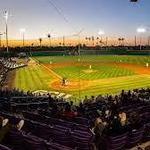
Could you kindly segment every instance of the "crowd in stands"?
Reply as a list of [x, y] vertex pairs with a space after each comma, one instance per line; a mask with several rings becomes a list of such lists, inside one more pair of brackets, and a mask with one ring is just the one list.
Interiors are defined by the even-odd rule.
[[[73, 101], [69, 101], [69, 102], [58, 97], [54, 97], [50, 94], [42, 95], [34, 95], [31, 91], [26, 92], [15, 89], [11, 90], [5, 89], [0, 89], [0, 150], [123, 150], [137, 145], [150, 139], [150, 88], [146, 88], [144, 89], [136, 89], [132, 91], [123, 91], [117, 95], [110, 95], [104, 96], [100, 95], [89, 98], [86, 95], [79, 105], [74, 104]], [[19, 65], [14, 61], [16, 60], [0, 58], [0, 83], [3, 84], [9, 70], [24, 66], [24, 64]], [[138, 146], [139, 150], [140, 146]]]
[[2, 58], [4, 57], [0, 58], [0, 86], [3, 86], [5, 80], [9, 71], [13, 69], [15, 69], [26, 66], [26, 64], [22, 63], [17, 63], [15, 59], [10, 59], [12, 58], [7, 59], [9, 58]]
[[1, 58], [0, 61], [0, 62], [3, 66], [5, 68], [10, 69], [14, 69], [26, 66], [24, 63], [19, 63], [19, 64], [14, 60], [16, 59], [12, 60], [11, 58], [9, 59], [5, 58]]
[[[132, 91], [123, 91], [118, 95], [110, 95], [104, 96], [100, 95], [95, 97], [88, 98], [86, 97], [79, 105], [75, 105], [72, 101], [70, 102], [61, 99], [52, 98], [50, 94], [43, 96], [36, 96], [29, 92], [26, 93], [15, 89], [11, 91], [9, 90], [1, 90], [0, 93], [0, 128], [0, 140], [1, 144], [6, 146], [13, 150], [71, 150], [75, 149], [80, 150], [120, 150], [127, 149], [149, 140], [150, 136], [150, 88], [144, 89], [136, 89]], [[0, 146], [0, 149], [6, 150], [5, 149]], [[138, 149], [140, 149], [139, 145]]]
[[6, 69], [1, 63], [0, 66], [0, 86], [2, 86], [6, 78], [6, 75], [8, 71], [7, 67]]

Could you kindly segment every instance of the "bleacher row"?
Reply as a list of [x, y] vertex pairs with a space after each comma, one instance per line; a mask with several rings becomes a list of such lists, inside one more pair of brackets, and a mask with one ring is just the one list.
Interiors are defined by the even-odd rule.
[[[22, 150], [23, 150], [22, 145], [25, 145], [21, 142], [26, 142], [27, 147], [24, 149], [33, 149], [46, 150], [46, 149], [50, 150], [54, 149], [63, 150], [69, 150], [74, 149], [70, 147], [77, 147], [73, 141], [77, 140], [78, 141], [79, 140], [80, 144], [85, 148], [85, 145], [89, 146], [90, 142], [92, 139], [93, 135], [90, 131], [88, 126], [84, 126], [71, 122], [67, 122], [60, 119], [51, 118], [45, 116], [48, 119], [44, 119], [44, 116], [42, 121], [42, 116], [40, 119], [38, 114], [30, 113], [26, 111], [22, 112], [23, 116], [19, 116], [1, 112], [0, 114], [6, 118], [10, 120], [11, 124], [16, 124], [22, 117], [25, 121], [25, 124], [22, 130], [24, 132], [23, 133], [18, 131], [12, 132], [11, 131], [10, 136], [6, 141], [8, 141], [4, 144], [9, 145], [11, 142], [11, 146], [15, 145], [15, 149]], [[38, 109], [40, 105], [41, 107], [40, 108], [46, 109], [48, 106], [46, 102], [38, 102], [42, 104], [41, 105], [34, 102], [31, 107], [27, 107], [23, 104], [22, 110], [31, 109]], [[31, 143], [27, 143], [27, 141], [24, 141], [27, 136]], [[34, 121], [35, 117], [36, 116], [37, 121]], [[33, 119], [29, 119], [28, 117], [33, 117]], [[82, 144], [84, 139], [86, 143]], [[79, 139], [80, 135], [81, 135], [80, 141]], [[5, 105], [5, 110], [6, 108], [6, 103]], [[12, 136], [13, 136], [13, 138], [9, 138]], [[37, 146], [39, 148], [34, 148]], [[28, 101], [27, 104], [29, 104]]]
[[67, 100], [71, 99], [72, 95], [70, 94], [60, 92], [56, 91], [50, 91], [42, 90], [39, 90], [32, 92], [34, 95], [45, 95], [49, 94], [52, 96], [50, 97], [61, 99]]
[[6, 73], [7, 75], [8, 70], [6, 67], [5, 69], [1, 63], [0, 65], [0, 86], [2, 86], [6, 78]]
[[[140, 90], [135, 90], [132, 92], [123, 92], [116, 98], [116, 96], [112, 97], [113, 96], [105, 97], [99, 96], [95, 98], [95, 100], [85, 102], [79, 106], [75, 106], [76, 108], [77, 115], [66, 116], [62, 108], [66, 108], [68, 106], [68, 102], [64, 101], [60, 101], [56, 99], [53, 99], [50, 95], [46, 97], [36, 97], [32, 95], [29, 96], [25, 94], [21, 95], [20, 92], [18, 98], [16, 92], [11, 92], [7, 91], [5, 94], [1, 90], [0, 116], [2, 116], [9, 119], [9, 124], [15, 124], [23, 119], [25, 122], [23, 127], [21, 131], [16, 130], [16, 128], [11, 128], [7, 135], [1, 144], [8, 146], [11, 150], [74, 150], [72, 149], [81, 150], [95, 150], [95, 142], [96, 134], [91, 130], [94, 125], [95, 119], [99, 117], [103, 118], [106, 116], [102, 113], [109, 108], [113, 110], [113, 114], [119, 111], [122, 111], [126, 113], [128, 120], [128, 125], [120, 129], [122, 130], [117, 129], [113, 134], [111, 128], [100, 137], [101, 143], [101, 147], [97, 150], [120, 150], [127, 149], [150, 139], [150, 89], [142, 89]], [[139, 114], [138, 119], [133, 124], [133, 113]], [[119, 102], [114, 105], [113, 100], [118, 99], [119, 97]], [[112, 122], [111, 119], [105, 118], [108, 122]], [[0, 146], [0, 150], [2, 149]]]
[[14, 61], [10, 60], [12, 59], [0, 58], [0, 62], [3, 66], [5, 68], [10, 69], [14, 69], [26, 66], [26, 65], [22, 63], [18, 64]]
[[[100, 95], [86, 100], [78, 106], [73, 104], [71, 104], [58, 96], [54, 96], [50, 93], [44, 96], [36, 96], [30, 92], [24, 93], [23, 91], [13, 90], [11, 91], [7, 90], [0, 90], [0, 116], [9, 120], [8, 124], [0, 129], [0, 143], [1, 141], [0, 150], [96, 150], [120, 150], [127, 149], [150, 139], [150, 88], [145, 89], [138, 89], [126, 92], [122, 91], [122, 93], [114, 96], [102, 96]], [[22, 64], [18, 64], [11, 60], [0, 58], [0, 77], [1, 84], [3, 83], [9, 70], [25, 66]], [[106, 125], [105, 129], [99, 138], [95, 130], [95, 120], [100, 117]], [[126, 125], [116, 128], [114, 124], [119, 113], [120, 112], [124, 112], [127, 118]], [[24, 120], [24, 125], [22, 129], [18, 130], [15, 125], [21, 120]], [[110, 117], [107, 113], [108, 109], [111, 113]], [[1, 135], [4, 131], [5, 136]], [[100, 147], [96, 145], [99, 143]]]
[[[84, 131], [79, 130], [78, 127], [73, 129], [73, 125], [69, 125], [68, 123], [68, 127], [65, 127], [66, 122], [62, 122], [62, 124], [56, 123], [60, 125], [53, 124], [55, 125], [45, 124], [47, 123], [41, 123], [34, 121], [26, 119], [25, 120], [25, 124], [22, 130], [25, 132], [23, 134], [20, 132], [19, 132], [20, 134], [30, 136], [27, 138], [33, 137], [31, 136], [35, 137], [32, 139], [32, 138], [29, 140], [33, 141], [32, 145], [33, 147], [37, 145], [38, 142], [38, 147], [40, 144], [40, 148], [39, 146], [38, 149], [45, 150], [47, 149], [46, 145], [48, 142], [48, 149], [50, 149], [52, 150], [52, 148], [55, 144], [59, 146], [54, 148], [61, 150], [63, 146], [66, 150], [73, 149], [73, 147], [78, 147], [78, 149], [81, 149], [81, 146], [83, 146], [83, 149], [89, 149], [89, 145], [91, 140], [92, 140], [92, 135], [90, 132]], [[19, 141], [13, 137], [14, 138], [9, 140], [12, 142], [12, 141], [15, 143], [11, 143], [11, 145], [15, 145], [15, 149], [21, 149], [22, 143], [21, 138], [20, 141]], [[13, 118], [13, 116], [9, 116], [8, 114], [3, 114], [2, 112], [1, 116], [2, 115], [14, 121], [14, 119], [17, 123], [17, 119], [19, 120], [20, 118]], [[7, 139], [8, 145], [10, 144], [10, 143], [8, 139], [10, 138]], [[37, 139], [36, 143], [34, 143], [34, 139], [35, 140]], [[45, 145], [41, 144], [45, 141]], [[19, 143], [18, 144], [17, 146], [15, 142]], [[12, 136], [12, 132], [11, 134], [10, 132], [10, 136]], [[14, 134], [16, 134], [16, 130], [15, 132]], [[18, 138], [17, 135], [16, 138]], [[52, 147], [51, 145], [52, 143]]]
[[26, 66], [26, 64], [20, 63], [15, 62], [17, 61], [10, 59], [12, 58], [7, 59], [9, 58], [5, 58], [1, 57], [0, 60], [0, 86], [2, 87], [6, 79], [7, 75], [10, 70], [15, 69]]

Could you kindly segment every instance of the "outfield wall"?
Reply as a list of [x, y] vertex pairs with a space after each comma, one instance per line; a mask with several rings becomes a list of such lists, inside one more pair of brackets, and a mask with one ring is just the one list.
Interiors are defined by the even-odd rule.
[[141, 50], [143, 51], [139, 50], [121, 50], [115, 49], [117, 50], [110, 49], [106, 50], [108, 49], [104, 50], [81, 50], [81, 55], [150, 55], [150, 49], [149, 51], [147, 50], [148, 51]]
[[29, 55], [34, 56], [60, 56], [67, 55], [65, 51], [38, 51], [34, 52], [30, 52], [32, 53]]
[[[81, 55], [150, 55], [150, 50], [145, 50], [147, 51], [141, 50], [117, 50], [119, 49], [113, 50], [115, 49], [111, 50], [113, 49], [103, 50], [85, 50], [81, 49], [80, 52]], [[41, 51], [31, 52], [30, 55], [33, 56], [60, 56], [69, 55], [71, 54], [67, 51], [63, 51], [65, 50], [61, 51]]]

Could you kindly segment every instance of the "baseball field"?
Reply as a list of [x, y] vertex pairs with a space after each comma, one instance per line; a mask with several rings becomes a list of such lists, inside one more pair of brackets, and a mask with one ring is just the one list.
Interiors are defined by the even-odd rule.
[[[69, 94], [72, 98], [76, 99], [82, 98], [86, 95], [90, 97], [91, 95], [108, 94], [114, 94], [120, 92], [122, 89], [126, 90], [144, 87], [150, 87], [150, 56], [127, 56], [107, 55], [95, 56], [91, 56], [55, 56], [31, 57], [27, 67], [21, 68], [15, 71], [15, 76], [12, 84], [12, 88], [15, 87], [26, 91], [28, 90], [33, 91], [42, 90], [59, 92], [63, 96]], [[66, 86], [62, 85], [62, 80], [64, 77], [66, 80]]]

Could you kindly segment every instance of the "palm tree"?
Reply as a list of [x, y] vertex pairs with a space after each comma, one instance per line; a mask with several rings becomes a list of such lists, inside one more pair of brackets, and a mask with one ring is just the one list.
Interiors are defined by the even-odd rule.
[[60, 42], [59, 45], [60, 46], [63, 44]]
[[124, 42], [125, 38], [118, 38], [119, 44], [120, 46], [124, 46]]
[[125, 38], [122, 38], [122, 46], [124, 46], [124, 44]]
[[33, 48], [34, 44], [34, 43], [32, 43], [31, 45]]
[[49, 39], [49, 45], [51, 48], [51, 35], [49, 33], [47, 36]]
[[88, 40], [91, 45], [91, 37], [89, 37]]
[[98, 45], [99, 37], [97, 37], [96, 40], [97, 40], [96, 45]]
[[119, 38], [118, 39], [119, 43], [119, 47], [121, 44], [121, 40], [123, 39]]
[[104, 44], [102, 39], [100, 39], [99, 42], [101, 46], [101, 48]]
[[39, 38], [40, 46], [41, 48], [42, 44], [42, 38]]
[[88, 44], [88, 39], [90, 38], [86, 37], [85, 36], [86, 44]]
[[94, 36], [93, 36], [91, 37], [93, 42], [93, 47], [94, 45], [94, 39], [95, 41]]

